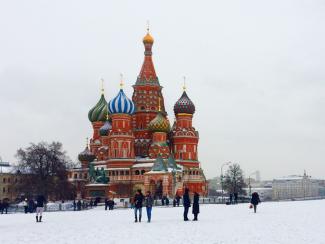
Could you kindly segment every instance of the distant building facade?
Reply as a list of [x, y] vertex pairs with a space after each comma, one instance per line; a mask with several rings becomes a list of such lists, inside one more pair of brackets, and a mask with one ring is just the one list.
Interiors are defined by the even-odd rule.
[[22, 178], [15, 172], [14, 167], [10, 166], [10, 164], [9, 163], [1, 165], [0, 168], [0, 200], [4, 201], [3, 200], [11, 202], [15, 201], [16, 199], [20, 197], [20, 196], [16, 189], [16, 185], [18, 184], [22, 184]]
[[295, 175], [274, 179], [272, 183], [272, 199], [275, 200], [298, 199], [307, 198], [311, 198], [320, 196], [320, 181], [312, 178], [305, 173], [303, 176]]

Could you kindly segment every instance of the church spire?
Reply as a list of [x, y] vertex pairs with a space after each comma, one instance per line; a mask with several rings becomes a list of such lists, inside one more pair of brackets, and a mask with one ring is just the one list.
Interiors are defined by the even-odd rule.
[[146, 34], [143, 39], [143, 43], [145, 48], [144, 56], [145, 55], [141, 70], [139, 75], [137, 79], [136, 85], [144, 85], [148, 84], [153, 85], [158, 85], [159, 87], [159, 82], [156, 74], [152, 58], [152, 47], [154, 42], [154, 38], [150, 35], [149, 23], [147, 29], [147, 34]]

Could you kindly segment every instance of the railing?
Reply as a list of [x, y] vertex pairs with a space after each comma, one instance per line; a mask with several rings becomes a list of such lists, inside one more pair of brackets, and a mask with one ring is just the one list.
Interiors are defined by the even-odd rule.
[[109, 176], [110, 180], [111, 181], [124, 181], [131, 180], [131, 179], [130, 175], [123, 175], [125, 176], [120, 175], [118, 176]]

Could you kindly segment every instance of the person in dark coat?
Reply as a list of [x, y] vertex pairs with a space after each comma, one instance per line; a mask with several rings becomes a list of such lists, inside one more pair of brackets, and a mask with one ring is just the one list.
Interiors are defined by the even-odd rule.
[[176, 207], [176, 199], [174, 197], [173, 202], [173, 207]]
[[81, 209], [82, 204], [80, 198], [77, 202], [77, 210], [80, 211]]
[[75, 212], [76, 210], [76, 206], [77, 208], [76, 204], [77, 206], [76, 201], [75, 199], [73, 202], [73, 207]]
[[108, 199], [108, 204], [109, 210], [113, 210], [114, 208], [114, 204], [115, 206], [114, 200], [110, 199], [109, 201]]
[[259, 196], [260, 195], [256, 192], [255, 191], [252, 195], [251, 200], [251, 204], [253, 205], [254, 209], [254, 213], [256, 213], [257, 207], [257, 205], [261, 202]]
[[94, 205], [92, 198], [90, 201], [90, 208], [93, 208], [93, 203]]
[[238, 194], [236, 191], [234, 194], [234, 204], [238, 204]]
[[0, 211], [2, 215], [3, 213], [3, 204], [1, 200], [0, 201]]
[[230, 204], [234, 203], [233, 202], [233, 194], [231, 193], [230, 192], [229, 199]]
[[142, 208], [144, 197], [141, 191], [141, 189], [138, 189], [134, 197], [135, 213], [135, 222], [138, 222], [138, 217], [137, 212], [139, 212], [139, 222], [141, 222], [142, 214]]
[[151, 216], [152, 208], [154, 200], [152, 196], [150, 191], [149, 190], [146, 194], [145, 200], [146, 210], [147, 214], [148, 222], [151, 222]]
[[3, 214], [5, 212], [6, 215], [8, 212], [8, 210], [9, 204], [7, 200], [3, 200], [2, 205], [1, 214]]
[[161, 202], [162, 202], [162, 206], [166, 205], [165, 204], [165, 196], [163, 196]]
[[166, 196], [165, 200], [167, 208], [169, 205], [169, 198]]
[[107, 210], [109, 203], [107, 198], [105, 198], [105, 212]]
[[36, 199], [36, 222], [42, 222], [42, 214], [44, 210], [44, 205], [46, 201], [45, 197], [42, 195], [38, 195]]
[[23, 201], [24, 213], [27, 214], [28, 212], [28, 202], [27, 198]]
[[199, 210], [199, 194], [196, 192], [194, 192], [193, 204], [192, 211], [193, 215], [194, 213], [194, 217], [193, 221], [197, 221], [198, 220], [197, 218], [200, 211]]
[[188, 217], [188, 213], [190, 206], [191, 208], [191, 203], [189, 195], [189, 189], [187, 188], [185, 188], [185, 191], [183, 197], [183, 201], [184, 211], [183, 215], [184, 217], [184, 221], [188, 221], [189, 220]]
[[176, 204], [178, 208], [180, 204], [180, 199], [182, 198], [178, 195], [176, 195]]

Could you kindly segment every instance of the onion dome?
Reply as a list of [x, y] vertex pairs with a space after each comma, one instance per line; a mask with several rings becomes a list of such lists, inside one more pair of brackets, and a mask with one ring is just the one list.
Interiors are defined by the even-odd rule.
[[161, 112], [158, 112], [157, 116], [148, 124], [148, 129], [153, 132], [163, 132], [168, 133], [170, 130], [170, 124], [168, 120], [163, 116]]
[[84, 162], [91, 162], [95, 160], [96, 158], [96, 156], [90, 152], [89, 147], [88, 149], [88, 144], [85, 149], [85, 150], [80, 153], [79, 153], [78, 157], [79, 161]]
[[107, 120], [106, 121], [103, 126], [99, 129], [99, 134], [102, 136], [107, 136], [109, 131], [110, 131], [112, 127], [111, 123]]
[[153, 44], [154, 43], [154, 39], [149, 33], [149, 29], [147, 33], [144, 37], [143, 40], [144, 45], [145, 44]]
[[129, 114], [133, 114], [135, 110], [135, 106], [133, 102], [126, 96], [122, 88], [120, 90], [117, 96], [110, 101], [109, 100], [108, 106], [108, 110], [110, 114], [116, 114], [120, 113]]
[[108, 112], [107, 102], [104, 96], [104, 94], [102, 94], [99, 101], [97, 103], [88, 113], [88, 119], [91, 121], [89, 122], [94, 122], [103, 121], [103, 123], [106, 119], [106, 115], [108, 114]]
[[175, 103], [174, 108], [174, 113], [176, 114], [183, 113], [190, 114], [194, 114], [195, 110], [195, 106], [188, 96], [186, 92], [185, 89], [182, 95], [179, 100]]

